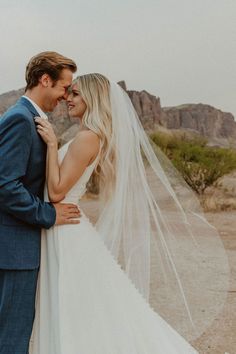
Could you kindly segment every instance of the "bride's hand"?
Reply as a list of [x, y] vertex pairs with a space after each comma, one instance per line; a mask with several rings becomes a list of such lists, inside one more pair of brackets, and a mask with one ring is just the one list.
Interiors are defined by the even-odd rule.
[[35, 120], [35, 121], [37, 125], [37, 130], [39, 134], [47, 145], [50, 146], [56, 146], [57, 148], [57, 138], [54, 132], [52, 125], [45, 119], [40, 117], [36, 117]]

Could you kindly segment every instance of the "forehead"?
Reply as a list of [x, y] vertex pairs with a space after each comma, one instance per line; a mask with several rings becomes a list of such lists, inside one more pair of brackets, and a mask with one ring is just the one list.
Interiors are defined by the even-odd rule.
[[73, 90], [77, 90], [78, 92], [79, 88], [78, 83], [75, 83], [71, 85], [71, 89]]

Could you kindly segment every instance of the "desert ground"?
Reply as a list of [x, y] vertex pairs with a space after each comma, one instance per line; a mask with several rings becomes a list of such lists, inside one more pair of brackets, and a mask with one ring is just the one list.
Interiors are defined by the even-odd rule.
[[208, 213], [206, 215], [209, 222], [211, 222], [218, 230], [226, 250], [231, 271], [230, 283], [226, 302], [222, 310], [219, 315], [212, 324], [205, 332], [203, 335], [192, 343], [201, 354], [224, 354], [225, 352], [231, 354], [236, 354], [236, 211], [230, 211], [226, 212]]

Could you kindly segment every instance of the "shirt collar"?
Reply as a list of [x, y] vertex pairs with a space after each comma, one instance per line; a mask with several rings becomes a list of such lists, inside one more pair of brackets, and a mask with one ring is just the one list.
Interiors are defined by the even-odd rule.
[[45, 119], [48, 120], [48, 117], [36, 103], [28, 97], [24, 95], [22, 97], [28, 100], [34, 107], [38, 113], [40, 117]]

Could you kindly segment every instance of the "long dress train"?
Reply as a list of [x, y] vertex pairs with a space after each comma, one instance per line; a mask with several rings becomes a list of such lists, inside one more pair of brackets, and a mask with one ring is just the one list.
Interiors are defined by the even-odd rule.
[[[189, 344], [155, 312], [150, 307], [120, 267], [102, 241], [101, 237], [86, 216], [82, 212], [81, 223], [76, 225], [55, 226], [42, 234], [41, 264], [36, 309], [36, 315], [32, 340], [31, 354], [197, 354], [196, 350]], [[83, 175], [67, 195], [64, 202], [78, 203], [86, 189], [86, 185], [96, 165], [97, 158], [85, 171]], [[62, 160], [66, 153], [69, 144], [65, 144], [59, 151], [59, 159]]]

